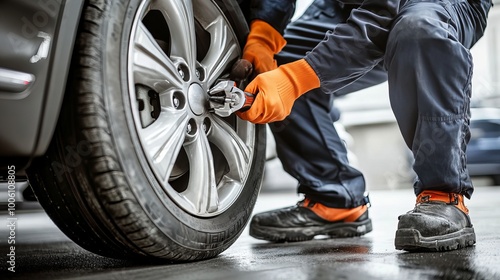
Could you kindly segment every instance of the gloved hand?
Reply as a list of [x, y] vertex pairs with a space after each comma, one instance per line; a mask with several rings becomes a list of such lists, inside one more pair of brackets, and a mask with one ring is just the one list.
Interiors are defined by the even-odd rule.
[[285, 46], [286, 42], [282, 35], [270, 25], [264, 21], [260, 20], [253, 20], [250, 25], [250, 30], [243, 52], [242, 58], [249, 61], [253, 66], [255, 76], [257, 75], [277, 68], [277, 63], [273, 56], [282, 50], [281, 49]]
[[247, 120], [253, 123], [263, 124], [282, 120], [289, 115], [295, 100], [305, 93], [320, 86], [320, 81], [315, 72], [304, 58], [294, 62], [282, 65], [278, 68], [258, 75], [245, 89], [245, 91], [256, 95], [253, 105], [246, 111], [236, 113], [240, 118]]
[[244, 82], [249, 78], [253, 71], [253, 65], [248, 61], [244, 59], [238, 59], [233, 65], [230, 74], [230, 80], [237, 82], [237, 84]]

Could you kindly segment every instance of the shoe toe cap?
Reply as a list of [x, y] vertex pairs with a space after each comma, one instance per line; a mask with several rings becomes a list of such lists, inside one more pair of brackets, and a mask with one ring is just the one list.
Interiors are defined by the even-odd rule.
[[417, 229], [422, 236], [434, 236], [447, 234], [456, 232], [466, 227], [471, 227], [469, 217], [456, 207], [442, 203], [443, 204], [427, 204], [417, 205], [414, 210], [407, 213], [399, 217], [398, 229]]

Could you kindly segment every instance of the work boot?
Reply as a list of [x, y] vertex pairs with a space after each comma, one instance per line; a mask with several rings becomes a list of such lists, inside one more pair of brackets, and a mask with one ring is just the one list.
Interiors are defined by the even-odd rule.
[[425, 191], [418, 195], [415, 208], [411, 211], [403, 215], [399, 216], [398, 230], [396, 231], [395, 244], [396, 249], [410, 251], [446, 251], [453, 250], [469, 246], [475, 245], [475, 233], [469, 217], [467, 208], [464, 204], [463, 195], [436, 191]]
[[338, 208], [331, 208], [319, 203], [310, 200], [306, 198], [294, 206], [262, 213], [255, 215], [250, 224], [250, 235], [255, 238], [260, 239], [277, 242], [290, 242], [310, 240], [319, 235], [324, 235], [332, 237], [351, 237], [364, 235], [372, 230], [371, 220], [368, 216], [368, 210], [366, 205], [348, 209]]

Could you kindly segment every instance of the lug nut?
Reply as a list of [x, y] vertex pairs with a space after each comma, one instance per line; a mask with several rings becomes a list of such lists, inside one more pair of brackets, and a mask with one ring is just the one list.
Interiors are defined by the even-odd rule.
[[195, 74], [200, 81], [203, 81], [205, 79], [204, 70], [202, 67], [199, 67], [195, 69]]
[[187, 124], [187, 129], [186, 130], [188, 134], [191, 133], [192, 129], [192, 127], [190, 123]]
[[174, 97], [173, 100], [173, 104], [176, 109], [178, 108], [180, 104], [180, 99], [179, 101], [178, 97]]
[[182, 79], [186, 78], [185, 77], [184, 71], [180, 68], [178, 68], [178, 72]]

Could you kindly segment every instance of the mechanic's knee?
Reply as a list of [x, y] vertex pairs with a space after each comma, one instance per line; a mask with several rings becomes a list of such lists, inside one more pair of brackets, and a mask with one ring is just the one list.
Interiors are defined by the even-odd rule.
[[407, 66], [411, 65], [416, 66], [413, 60], [422, 57], [428, 56], [433, 47], [442, 45], [443, 42], [448, 40], [448, 33], [442, 24], [447, 24], [436, 19], [436, 11], [421, 10], [417, 13], [412, 11], [403, 12], [397, 17], [389, 34], [386, 49], [386, 53], [384, 67], [388, 71], [396, 58], [400, 61], [406, 61]]
[[401, 44], [408, 44], [409, 46], [422, 45], [427, 45], [433, 40], [440, 40], [449, 36], [448, 27], [449, 29], [449, 17], [443, 7], [434, 3], [427, 3], [427, 5], [417, 5], [420, 7], [414, 7], [403, 9], [395, 20], [389, 36], [388, 44], [392, 44], [397, 43], [401, 48]]

